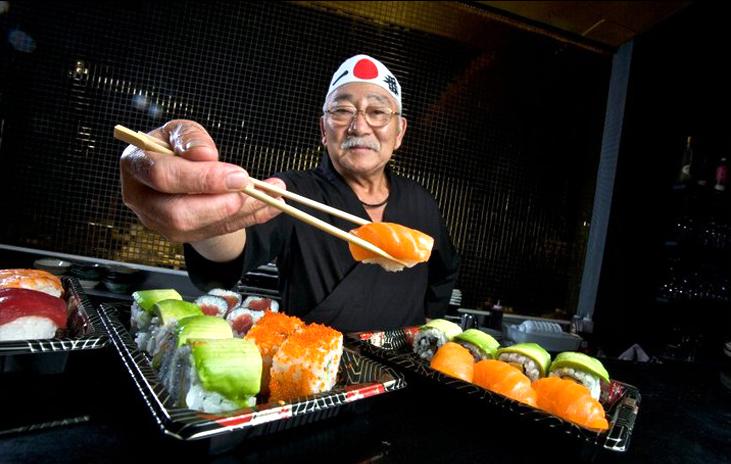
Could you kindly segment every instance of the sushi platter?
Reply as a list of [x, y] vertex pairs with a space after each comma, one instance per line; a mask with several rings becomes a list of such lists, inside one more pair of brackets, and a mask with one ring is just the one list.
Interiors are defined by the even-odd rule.
[[[508, 397], [459, 378], [459, 374], [447, 375], [440, 371], [414, 349], [418, 342], [419, 327], [409, 327], [400, 329], [385, 331], [363, 332], [348, 334], [348, 342], [366, 355], [405, 372], [408, 383], [440, 389], [440, 395], [446, 392], [470, 403], [518, 422], [521, 426], [530, 424], [540, 430], [549, 430], [594, 453], [599, 452], [622, 453], [628, 448], [639, 406], [640, 394], [637, 388], [614, 379], [602, 384], [598, 401], [606, 412], [607, 428], [600, 431], [585, 428], [546, 412], [536, 407]], [[494, 359], [488, 363], [499, 363]], [[559, 380], [555, 376], [550, 379]]]
[[369, 398], [404, 388], [406, 384], [402, 375], [395, 370], [347, 348], [343, 350], [334, 387], [325, 392], [283, 401], [268, 401], [257, 398], [256, 404], [225, 412], [206, 412], [190, 409], [174, 399], [148, 353], [140, 350], [130, 327], [130, 306], [102, 304], [100, 311], [103, 323], [109, 332], [111, 341], [155, 421], [164, 434], [175, 439], [188, 442], [209, 439], [209, 452], [216, 453], [235, 446], [248, 438], [271, 433], [334, 416], [354, 404], [367, 404]]
[[68, 316], [65, 329], [57, 332], [56, 337], [41, 339], [29, 339], [0, 341], [0, 359], [4, 360], [9, 355], [64, 353], [75, 351], [96, 349], [104, 347], [108, 340], [100, 319], [97, 309], [89, 301], [77, 279], [65, 276], [60, 279], [63, 287], [63, 298]]

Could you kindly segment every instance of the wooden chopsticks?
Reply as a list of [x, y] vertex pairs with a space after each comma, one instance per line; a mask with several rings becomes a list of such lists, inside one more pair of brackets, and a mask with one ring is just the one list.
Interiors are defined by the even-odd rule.
[[[364, 219], [277, 187], [262, 181], [251, 178], [253, 185], [243, 189], [244, 193], [265, 203], [293, 217], [334, 236], [362, 247], [384, 258], [403, 265], [405, 264], [371, 243], [308, 214], [255, 189], [254, 187], [269, 191], [278, 194], [284, 198], [303, 204], [312, 208], [360, 225], [371, 223]], [[150, 136], [140, 131], [136, 132], [118, 124], [114, 129], [114, 137], [120, 140], [135, 146], [143, 150], [169, 155], [176, 155], [168, 143]]]

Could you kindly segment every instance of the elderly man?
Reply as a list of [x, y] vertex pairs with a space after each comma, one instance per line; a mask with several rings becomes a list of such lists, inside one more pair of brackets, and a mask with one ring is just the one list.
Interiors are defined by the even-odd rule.
[[[171, 121], [150, 134], [170, 142], [179, 156], [168, 157], [128, 147], [120, 160], [124, 202], [137, 214], [143, 224], [174, 241], [184, 242], [186, 263], [191, 279], [199, 288], [232, 287], [244, 272], [277, 258], [283, 310], [311, 322], [324, 323], [343, 331], [394, 328], [423, 323], [426, 317], [439, 317], [445, 313], [456, 276], [458, 260], [433, 197], [418, 184], [392, 173], [387, 165], [406, 133], [407, 121], [401, 114], [401, 87], [393, 74], [379, 61], [364, 54], [347, 59], [333, 75], [320, 120], [321, 136], [328, 153], [315, 170], [278, 173], [267, 182], [372, 221], [395, 222], [431, 235], [436, 240], [430, 260], [398, 273], [387, 272], [379, 266], [355, 262], [349, 252], [347, 243], [286, 215], [238, 191], [250, 184], [248, 174], [241, 168], [218, 161], [217, 147], [203, 127], [191, 121]], [[308, 212], [346, 231], [354, 226], [349, 222], [302, 207]]]

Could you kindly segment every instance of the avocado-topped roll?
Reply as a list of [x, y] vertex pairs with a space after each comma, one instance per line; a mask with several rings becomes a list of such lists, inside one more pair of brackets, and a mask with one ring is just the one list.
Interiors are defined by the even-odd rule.
[[414, 352], [424, 359], [431, 360], [438, 348], [450, 341], [456, 336], [463, 332], [460, 326], [452, 322], [442, 319], [435, 319], [420, 327], [419, 332], [415, 335], [413, 348]]
[[453, 341], [466, 348], [477, 362], [484, 359], [495, 359], [497, 350], [500, 343], [488, 334], [478, 329], [468, 329], [454, 337]]
[[162, 383], [167, 387], [170, 392], [174, 391], [180, 381], [180, 373], [181, 361], [185, 356], [184, 348], [188, 339], [229, 339], [234, 337], [230, 327], [226, 321], [218, 317], [201, 315], [189, 317], [177, 321], [162, 328], [162, 333], [158, 335], [159, 342], [152, 354], [152, 367], [158, 370], [158, 374]]
[[175, 289], [155, 289], [149, 290], [136, 291], [132, 295], [134, 301], [131, 307], [131, 314], [130, 325], [133, 332], [143, 331], [147, 331], [153, 315], [152, 311], [154, 304], [162, 300], [173, 299], [182, 300], [181, 296]]
[[497, 359], [513, 365], [519, 369], [533, 381], [546, 376], [551, 360], [550, 354], [546, 350], [536, 343], [520, 343], [508, 347], [497, 349]]
[[599, 360], [582, 353], [576, 352], [562, 352], [556, 356], [549, 370], [549, 376], [559, 377], [565, 379], [570, 379], [585, 386], [590, 390], [592, 398], [598, 401], [601, 393], [601, 379], [609, 383], [609, 375], [607, 371]]
[[153, 305], [152, 312], [152, 318], [146, 330], [140, 329], [135, 335], [135, 341], [140, 349], [150, 354], [156, 353], [156, 349], [165, 333], [163, 328], [169, 326], [179, 320], [192, 316], [203, 315], [201, 308], [196, 304], [177, 299], [168, 299], [157, 302]]
[[177, 403], [182, 406], [209, 413], [219, 413], [256, 405], [256, 395], [259, 391], [262, 371], [262, 360], [259, 351], [253, 342], [232, 337], [231, 339], [190, 339], [184, 349], [186, 356], [181, 357], [181, 383], [176, 393]]

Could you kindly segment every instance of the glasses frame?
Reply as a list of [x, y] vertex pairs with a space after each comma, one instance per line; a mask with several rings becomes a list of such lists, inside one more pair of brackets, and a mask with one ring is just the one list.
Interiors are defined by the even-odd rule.
[[[380, 128], [388, 126], [392, 120], [394, 115], [400, 116], [402, 112], [393, 110], [387, 107], [382, 108], [389, 111], [388, 119], [385, 123], [378, 125], [372, 124], [368, 116], [367, 110], [374, 107], [367, 107], [364, 109], [358, 109], [352, 106], [339, 105], [325, 110], [326, 116], [327, 114], [333, 124], [339, 127], [348, 127], [353, 124], [359, 113], [362, 113], [365, 121], [371, 128]], [[350, 109], [354, 110], [350, 118], [347, 122], [339, 122], [333, 119], [335, 109]]]

